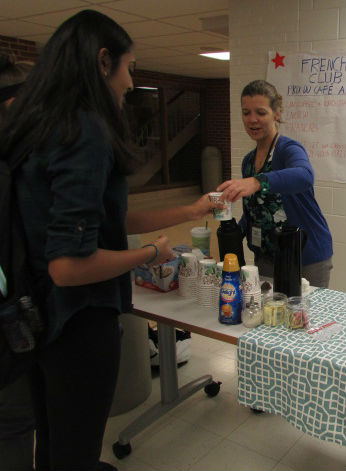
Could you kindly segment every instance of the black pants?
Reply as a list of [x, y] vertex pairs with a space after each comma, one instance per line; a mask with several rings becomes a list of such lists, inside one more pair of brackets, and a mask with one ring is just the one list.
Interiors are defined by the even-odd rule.
[[120, 353], [120, 339], [118, 319], [113, 310], [102, 308], [88, 308], [76, 314], [67, 322], [60, 337], [41, 352], [38, 362], [31, 375], [34, 407], [37, 425], [35, 462], [37, 471], [95, 471], [99, 459], [105, 427], [112, 401], [119, 367]]
[[35, 426], [28, 380], [27, 376], [23, 376], [14, 383], [0, 391], [0, 471], [32, 471], [33, 467], [33, 453], [34, 431]]

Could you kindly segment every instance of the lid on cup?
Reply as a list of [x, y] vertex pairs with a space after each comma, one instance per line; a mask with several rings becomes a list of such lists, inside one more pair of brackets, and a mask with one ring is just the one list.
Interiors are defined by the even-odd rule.
[[211, 233], [211, 229], [207, 227], [203, 226], [196, 226], [198, 227], [193, 227], [191, 230], [191, 235], [195, 237], [209, 237]]
[[238, 259], [236, 254], [230, 253], [229, 254], [225, 254], [224, 258], [223, 271], [227, 271], [232, 272], [241, 270], [240, 269]]

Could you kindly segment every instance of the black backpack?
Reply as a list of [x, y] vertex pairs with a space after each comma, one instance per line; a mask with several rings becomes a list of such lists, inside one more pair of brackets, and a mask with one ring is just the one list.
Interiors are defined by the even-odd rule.
[[0, 389], [13, 382], [30, 369], [32, 365], [44, 331], [44, 323], [35, 292], [33, 277], [27, 262], [27, 254], [24, 231], [16, 200], [15, 177], [16, 172], [24, 161], [27, 155], [16, 153], [8, 160], [0, 159], [0, 218], [1, 222], [0, 229]]

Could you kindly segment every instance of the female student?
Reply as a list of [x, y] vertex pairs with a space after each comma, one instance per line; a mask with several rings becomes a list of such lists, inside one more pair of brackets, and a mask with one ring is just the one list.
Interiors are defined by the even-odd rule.
[[31, 265], [47, 316], [47, 345], [40, 353], [31, 378], [37, 427], [35, 464], [37, 471], [115, 469], [110, 465], [99, 462], [103, 435], [115, 388], [120, 354], [120, 333], [117, 314], [131, 310], [131, 295], [130, 270], [141, 263], [156, 264], [171, 259], [172, 254], [167, 237], [163, 235], [143, 248], [127, 250], [127, 234], [137, 234], [204, 217], [217, 205], [210, 203], [207, 194], [191, 205], [155, 211], [134, 213], [127, 208], [127, 175], [135, 169], [136, 163], [127, 146], [126, 126], [123, 114], [123, 104], [127, 92], [133, 88], [132, 73], [135, 66], [135, 54], [131, 38], [117, 23], [101, 13], [89, 10], [80, 12], [63, 23], [47, 43], [21, 95], [14, 104], [0, 138], [1, 148], [4, 156], [24, 151], [28, 156], [17, 179], [17, 193], [28, 244]]

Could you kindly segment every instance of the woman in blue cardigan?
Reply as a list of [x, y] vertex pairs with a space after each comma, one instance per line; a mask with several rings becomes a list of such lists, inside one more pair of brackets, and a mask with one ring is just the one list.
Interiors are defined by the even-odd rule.
[[262, 276], [273, 276], [273, 264], [275, 245], [273, 238], [274, 230], [284, 225], [299, 226], [307, 235], [307, 240], [302, 253], [303, 276], [310, 281], [311, 285], [328, 288], [332, 263], [332, 239], [328, 226], [314, 195], [314, 173], [307, 152], [299, 142], [279, 134], [278, 125], [281, 119], [282, 99], [274, 86], [263, 80], [257, 80], [248, 84], [243, 90], [241, 97], [242, 118], [246, 132], [256, 143], [256, 148], [245, 156], [242, 163], [242, 179], [232, 179], [221, 184], [216, 191], [223, 191], [223, 199], [234, 202], [243, 197], [243, 215], [240, 222], [243, 232], [246, 236], [249, 248], [254, 252], [255, 262]]

